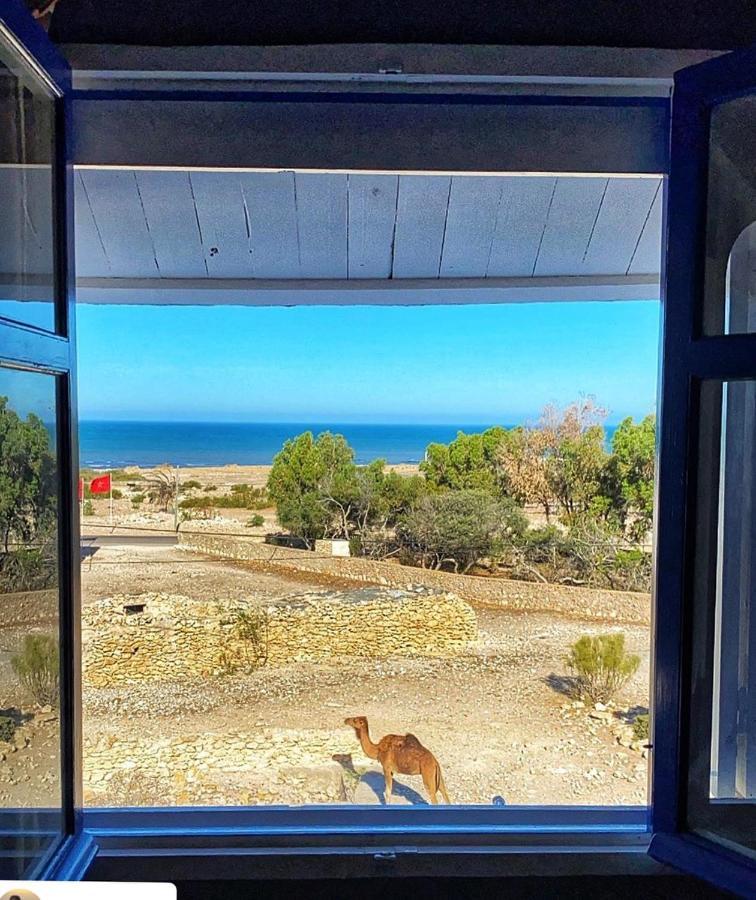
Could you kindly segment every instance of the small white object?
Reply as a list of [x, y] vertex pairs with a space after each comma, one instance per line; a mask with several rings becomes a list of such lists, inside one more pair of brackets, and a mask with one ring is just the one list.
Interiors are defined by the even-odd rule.
[[10, 881], [0, 881], [0, 900], [77, 900], [101, 900], [106, 897], [110, 900], [132, 900], [137, 897], [141, 900], [177, 900], [177, 888], [171, 883], [96, 882]]

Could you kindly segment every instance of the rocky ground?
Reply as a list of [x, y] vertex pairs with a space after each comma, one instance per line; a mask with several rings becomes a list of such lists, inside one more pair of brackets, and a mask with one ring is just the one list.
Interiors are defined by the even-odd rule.
[[[368, 715], [374, 739], [388, 732], [413, 732], [439, 758], [453, 802], [493, 804], [640, 804], [646, 801], [648, 761], [640, 744], [631, 748], [630, 720], [647, 706], [650, 632], [644, 627], [623, 627], [629, 649], [641, 655], [642, 666], [611, 709], [587, 708], [568, 699], [564, 657], [570, 644], [583, 634], [616, 630], [616, 626], [560, 620], [552, 616], [479, 609], [479, 639], [464, 655], [449, 659], [347, 660], [325, 664], [303, 663], [264, 668], [252, 674], [191, 683], [138, 685], [85, 691], [85, 781], [89, 803], [102, 804], [383, 802], [383, 785], [376, 764], [364, 758], [344, 716]], [[170, 591], [203, 598], [280, 597], [310, 587], [324, 587], [323, 579], [260, 572], [164, 547], [103, 547], [86, 560], [83, 573], [85, 600], [123, 592]], [[399, 776], [395, 781], [397, 802], [425, 802], [420, 778]], [[328, 579], [330, 588], [346, 587]]]

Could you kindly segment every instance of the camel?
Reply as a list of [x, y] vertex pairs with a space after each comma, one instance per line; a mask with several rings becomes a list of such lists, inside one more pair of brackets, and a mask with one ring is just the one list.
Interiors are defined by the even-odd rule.
[[438, 804], [437, 792], [440, 791], [446, 803], [451, 804], [445, 785], [439, 763], [431, 752], [412, 734], [401, 735], [387, 734], [376, 744], [370, 739], [368, 721], [364, 716], [345, 718], [345, 724], [353, 728], [367, 758], [378, 760], [383, 768], [385, 783], [385, 803], [390, 804], [392, 795], [394, 773], [409, 775], [421, 775], [432, 804]]

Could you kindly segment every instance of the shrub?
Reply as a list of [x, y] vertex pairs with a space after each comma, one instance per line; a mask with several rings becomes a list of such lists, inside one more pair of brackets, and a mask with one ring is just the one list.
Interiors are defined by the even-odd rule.
[[233, 636], [243, 643], [243, 661], [233, 660], [229, 653], [223, 651], [221, 658], [221, 667], [225, 674], [235, 674], [240, 668], [249, 672], [264, 666], [268, 657], [268, 620], [267, 613], [263, 610], [252, 610], [237, 609], [233, 611], [231, 619], [224, 623], [233, 625]]
[[83, 505], [83, 516], [93, 516], [95, 513], [94, 506], [92, 500], [86, 500]]
[[202, 489], [206, 492], [213, 492], [217, 490], [217, 486], [216, 485], [208, 484]]
[[142, 504], [146, 498], [143, 493], [138, 493], [133, 495], [131, 499], [131, 504], [134, 509], [138, 509]]
[[[93, 493], [89, 483], [85, 481], [84, 488], [84, 500], [92, 500], [109, 499], [110, 494], [106, 493]], [[122, 499], [123, 493], [120, 489], [116, 488], [111, 489], [113, 499], [115, 500]]]
[[12, 668], [23, 685], [27, 688], [38, 705], [57, 705], [59, 698], [59, 650], [57, 641], [49, 635], [26, 635], [22, 651], [11, 659]]
[[181, 489], [186, 491], [200, 489], [202, 486], [198, 480], [194, 479], [189, 479], [181, 484]]
[[0, 593], [10, 593], [18, 591], [41, 590], [55, 585], [57, 577], [57, 555], [56, 536], [54, 532], [45, 538], [45, 543], [40, 547], [25, 547], [0, 555]]
[[6, 742], [10, 742], [13, 738], [16, 726], [14, 721], [11, 717], [5, 716], [0, 716], [0, 741]]
[[575, 674], [575, 692], [579, 698], [593, 702], [606, 703], [613, 699], [622, 686], [634, 675], [640, 665], [640, 658], [626, 651], [624, 634], [619, 633], [594, 636], [585, 635], [572, 645], [566, 661], [568, 666]]
[[632, 723], [634, 739], [641, 742], [647, 742], [649, 738], [649, 713], [637, 715]]
[[186, 498], [179, 503], [180, 509], [187, 510], [191, 509], [206, 510], [216, 505], [215, 498], [207, 497], [189, 497], [191, 498]]
[[260, 527], [265, 524], [265, 520], [263, 516], [258, 513], [248, 519], [246, 523], [248, 527]]
[[454, 571], [464, 573], [482, 560], [495, 558], [501, 554], [504, 544], [523, 531], [526, 523], [522, 510], [509, 500], [498, 500], [485, 490], [452, 490], [423, 496], [397, 527], [397, 538], [405, 556], [418, 562], [423, 567], [442, 568], [450, 564]]

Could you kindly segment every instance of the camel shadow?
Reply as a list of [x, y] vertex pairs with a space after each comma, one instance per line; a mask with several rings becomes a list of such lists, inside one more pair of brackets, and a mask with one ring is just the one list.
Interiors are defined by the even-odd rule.
[[[367, 785], [373, 792], [378, 799], [381, 805], [386, 805], [385, 782], [383, 774], [375, 771], [370, 771], [361, 776], [360, 782]], [[427, 801], [415, 790], [399, 782], [394, 777], [393, 786], [393, 797], [399, 797], [405, 800], [412, 805], [429, 805]]]
[[573, 677], [561, 675], [552, 672], [541, 680], [556, 692], [569, 697], [573, 697], [577, 696], [577, 679]]
[[[352, 794], [353, 796], [361, 784], [365, 784], [373, 793], [381, 805], [386, 805], [385, 788], [385, 780], [382, 773], [375, 771], [359, 771], [355, 768], [351, 752], [350, 753], [333, 754], [331, 758], [341, 766], [353, 785]], [[393, 796], [402, 798], [412, 805], [429, 805], [427, 801], [415, 790], [399, 782], [395, 778], [393, 785]]]

